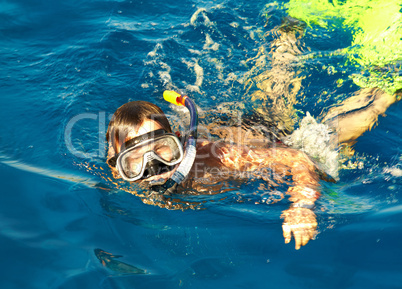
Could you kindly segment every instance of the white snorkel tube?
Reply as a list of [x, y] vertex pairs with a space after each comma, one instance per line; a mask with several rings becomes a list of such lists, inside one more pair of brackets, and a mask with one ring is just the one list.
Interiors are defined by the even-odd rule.
[[189, 173], [193, 165], [196, 155], [197, 128], [198, 122], [198, 113], [195, 104], [188, 96], [184, 96], [174, 91], [164, 91], [163, 96], [165, 100], [173, 104], [180, 106], [186, 106], [190, 113], [190, 126], [185, 145], [184, 150], [184, 157], [182, 161], [176, 170], [171, 177], [162, 185], [153, 186], [152, 190], [157, 192], [161, 194], [170, 194], [176, 191], [177, 185], [181, 183], [185, 179]]

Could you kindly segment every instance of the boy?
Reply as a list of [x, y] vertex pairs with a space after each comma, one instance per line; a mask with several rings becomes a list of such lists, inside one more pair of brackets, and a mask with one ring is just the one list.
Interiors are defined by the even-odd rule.
[[[293, 186], [289, 187], [288, 192], [292, 205], [282, 213], [283, 222], [283, 233], [286, 243], [290, 242], [293, 233], [296, 250], [307, 244], [309, 240], [314, 238], [317, 226], [316, 217], [313, 211], [315, 201], [320, 195], [318, 191], [319, 181], [318, 172], [314, 164], [307, 155], [300, 151], [285, 147], [268, 148], [260, 147], [250, 147], [243, 145], [220, 142], [212, 142], [205, 139], [199, 139], [196, 143], [196, 154], [195, 159], [185, 183], [177, 188], [178, 194], [186, 187], [201, 183], [214, 183], [230, 178], [242, 178], [249, 172], [256, 172], [268, 169], [281, 177], [292, 176]], [[107, 140], [109, 145], [108, 156], [108, 163], [111, 167], [115, 177], [119, 177], [144, 184], [152, 185], [164, 183], [172, 177], [177, 170], [184, 157], [183, 149], [179, 138], [173, 134], [167, 118], [159, 107], [151, 103], [143, 101], [135, 101], [124, 104], [116, 111], [109, 125], [107, 132]], [[263, 174], [261, 178], [268, 180]]]

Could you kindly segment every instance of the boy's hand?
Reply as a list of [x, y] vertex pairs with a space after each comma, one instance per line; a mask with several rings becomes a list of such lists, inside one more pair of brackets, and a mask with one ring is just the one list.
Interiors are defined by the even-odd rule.
[[307, 244], [309, 240], [314, 239], [316, 233], [317, 224], [316, 217], [313, 211], [309, 209], [305, 208], [300, 208], [294, 207], [287, 210], [283, 211], [281, 218], [284, 218], [283, 229], [283, 235], [285, 239], [285, 243], [289, 243], [291, 240], [292, 232], [295, 240], [295, 247], [297, 251], [301, 246], [303, 246]]

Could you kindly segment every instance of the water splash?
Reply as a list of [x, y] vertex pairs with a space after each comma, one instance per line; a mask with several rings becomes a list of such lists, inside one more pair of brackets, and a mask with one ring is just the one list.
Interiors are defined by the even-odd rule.
[[305, 116], [300, 123], [300, 127], [291, 134], [283, 139], [284, 143], [289, 146], [300, 150], [304, 152], [314, 159], [325, 172], [336, 179], [338, 178], [338, 153], [331, 139], [331, 131], [327, 125], [319, 123], [307, 112]]

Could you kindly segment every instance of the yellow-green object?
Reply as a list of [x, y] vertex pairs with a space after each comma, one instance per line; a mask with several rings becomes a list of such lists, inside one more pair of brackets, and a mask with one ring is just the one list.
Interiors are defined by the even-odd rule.
[[327, 0], [290, 0], [285, 6], [289, 15], [294, 18], [304, 21], [310, 28], [314, 29], [320, 27], [332, 32], [336, 29], [343, 29], [352, 33], [353, 39], [350, 45], [343, 50], [347, 57], [348, 61], [348, 65], [360, 66], [365, 70], [363, 74], [357, 74], [352, 76], [354, 82], [361, 87], [378, 87], [391, 94], [402, 88], [402, 77], [398, 74], [402, 60], [402, 0], [389, 0], [385, 1], [375, 0], [352, 0], [340, 1], [334, 0], [330, 2]]
[[186, 97], [181, 95], [178, 93], [174, 91], [166, 90], [165, 92], [164, 90], [163, 96], [165, 100], [173, 104], [180, 106], [185, 104], [185, 99]]

